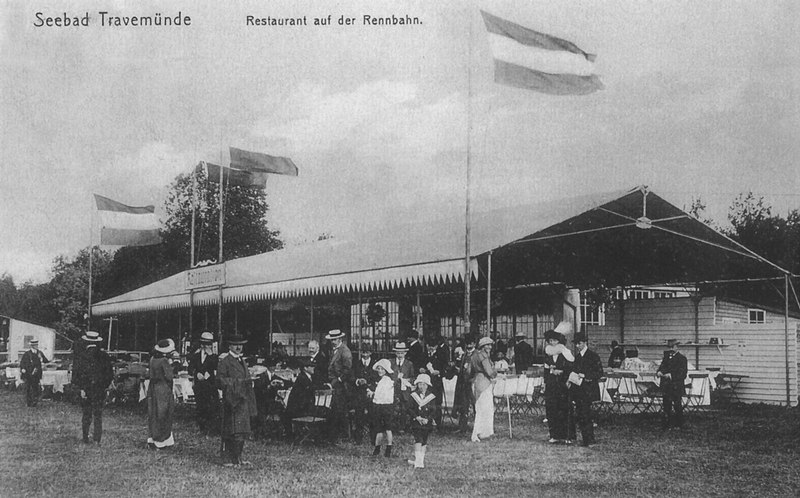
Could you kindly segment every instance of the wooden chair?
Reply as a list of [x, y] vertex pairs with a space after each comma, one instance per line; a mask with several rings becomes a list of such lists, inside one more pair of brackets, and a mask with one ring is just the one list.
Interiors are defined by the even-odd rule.
[[333, 394], [333, 390], [315, 390], [313, 413], [309, 415], [292, 419], [292, 423], [295, 429], [296, 434], [301, 435], [299, 441], [301, 443], [309, 439], [318, 439], [330, 415], [330, 411]]

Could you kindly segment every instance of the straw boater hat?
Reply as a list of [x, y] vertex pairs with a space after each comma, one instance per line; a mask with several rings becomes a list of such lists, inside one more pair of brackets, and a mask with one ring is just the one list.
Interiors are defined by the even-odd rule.
[[422, 383], [427, 385], [430, 387], [432, 387], [430, 376], [427, 374], [419, 374], [416, 378], [414, 382], [415, 385], [418, 384]]
[[213, 344], [214, 340], [214, 337], [212, 333], [206, 331], [201, 334], [200, 339], [200, 343], [203, 344]]
[[374, 364], [372, 368], [377, 371], [377, 367], [382, 367], [386, 372], [390, 374], [393, 373], [389, 360], [385, 359], [380, 359]]
[[345, 335], [341, 330], [337, 329], [334, 329], [329, 331], [327, 335], [326, 334], [325, 339], [330, 340], [337, 339], [341, 339], [345, 337]]
[[32, 347], [38, 346], [39, 341], [37, 340], [39, 339], [32, 339], [31, 341], [30, 339], [29, 345]]
[[489, 337], [482, 337], [479, 341], [477, 346], [479, 349], [487, 345], [491, 345], [495, 342]]
[[166, 355], [174, 351], [174, 342], [170, 339], [165, 339], [160, 341], [159, 341], [155, 347], [155, 350], [158, 352]]
[[236, 334], [231, 336], [230, 336], [227, 341], [229, 345], [243, 345], [247, 343], [247, 338], [246, 340], [243, 336]]
[[526, 334], [523, 332], [518, 332], [515, 334], [515, 338], [527, 338]]
[[397, 342], [394, 347], [394, 351], [397, 352], [407, 352], [408, 348], [405, 342]]
[[89, 342], [100, 342], [103, 340], [102, 339], [99, 333], [95, 331], [87, 331], [82, 337], [83, 340]]

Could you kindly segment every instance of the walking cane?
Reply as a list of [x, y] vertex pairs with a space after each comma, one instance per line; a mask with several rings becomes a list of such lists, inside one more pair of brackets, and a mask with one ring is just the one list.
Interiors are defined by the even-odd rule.
[[511, 413], [510, 404], [510, 400], [508, 392], [508, 378], [506, 378], [504, 388], [504, 395], [506, 400], [507, 408], [508, 419], [509, 431], [509, 438], [513, 440], [512, 427]]

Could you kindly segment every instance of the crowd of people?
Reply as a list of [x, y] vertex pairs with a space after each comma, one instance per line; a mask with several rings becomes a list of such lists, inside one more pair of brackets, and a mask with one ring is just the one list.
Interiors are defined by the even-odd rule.
[[[198, 428], [203, 435], [219, 435], [223, 466], [249, 465], [243, 457], [244, 442], [264, 428], [270, 415], [277, 415], [284, 439], [296, 441], [295, 420], [317, 414], [316, 393], [325, 389], [331, 395], [322, 442], [332, 444], [351, 435], [359, 444], [368, 436], [373, 456], [392, 457], [394, 433], [412, 433], [414, 440], [414, 456], [408, 460], [415, 468], [423, 468], [430, 435], [442, 426], [445, 407], [449, 407], [460, 433], [469, 433], [468, 419], [474, 413], [471, 441], [480, 442], [494, 435], [494, 408], [493, 383], [513, 366], [517, 373], [525, 373], [534, 361], [534, 350], [521, 333], [510, 347], [491, 338], [467, 336], [457, 343], [434, 337], [423, 345], [416, 330], [408, 331], [405, 340], [395, 343], [392, 358], [378, 358], [367, 344], [360, 347], [355, 359], [341, 330], [332, 330], [324, 337], [331, 344], [327, 355], [315, 340], [308, 342], [309, 357], [288, 359], [285, 366], [294, 374], [279, 376], [267, 366], [254, 369], [242, 352], [248, 340], [237, 334], [227, 337], [227, 352], [217, 355], [214, 350], [215, 337], [209, 331], [201, 334], [198, 349], [187, 356], [188, 374], [192, 378]], [[603, 366], [598, 354], [589, 348], [586, 335], [578, 332], [572, 340], [574, 348], [568, 348], [566, 336], [556, 329], [545, 332], [544, 363], [545, 408], [550, 444], [574, 444], [580, 429], [582, 446], [596, 444], [591, 404], [599, 399]], [[100, 348], [102, 340], [98, 332], [88, 331], [75, 349], [73, 384], [79, 390], [82, 409], [82, 434], [84, 443], [101, 444], [102, 418], [106, 392], [113, 379], [112, 359]], [[173, 380], [178, 356], [172, 339], [163, 339], [154, 346], [149, 365], [149, 379], [146, 392], [148, 421], [147, 447], [158, 451], [175, 445], [172, 423], [174, 409]], [[678, 350], [678, 341], [671, 340], [657, 374], [661, 378], [665, 427], [682, 426], [682, 399], [688, 361]], [[34, 407], [41, 389], [38, 382], [45, 358], [34, 341], [21, 360], [27, 404]], [[445, 400], [444, 379], [455, 380], [454, 400]], [[621, 347], [613, 343], [609, 366], [619, 364]]]

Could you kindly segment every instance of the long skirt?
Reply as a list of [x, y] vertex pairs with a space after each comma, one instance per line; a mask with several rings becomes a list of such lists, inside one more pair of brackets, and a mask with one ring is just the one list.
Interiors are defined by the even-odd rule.
[[490, 385], [480, 393], [476, 393], [477, 399], [475, 405], [475, 420], [472, 435], [472, 440], [474, 441], [492, 436], [494, 433], [493, 425], [494, 419], [494, 408], [493, 391]]
[[150, 390], [148, 397], [148, 418], [149, 434], [148, 443], [153, 443], [158, 448], [174, 445], [174, 439], [172, 435], [172, 422], [174, 406], [174, 400], [172, 390], [172, 386], [162, 382], [157, 382], [150, 386]]

